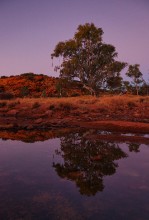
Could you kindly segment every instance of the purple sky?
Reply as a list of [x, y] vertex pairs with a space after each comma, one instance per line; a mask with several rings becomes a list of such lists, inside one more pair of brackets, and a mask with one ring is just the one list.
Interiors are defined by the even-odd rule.
[[5, 75], [15, 75], [28, 72], [40, 73], [57, 76], [57, 73], [54, 73], [51, 63], [50, 56], [55, 46], [59, 41], [63, 41], [72, 38], [79, 24], [89, 23], [93, 22], [97, 27], [101, 27], [104, 31], [103, 42], [110, 43], [115, 46], [118, 53], [118, 59], [131, 64], [140, 64], [140, 68], [146, 79], [149, 79], [149, 30], [149, 0], [0, 0], [0, 76]]

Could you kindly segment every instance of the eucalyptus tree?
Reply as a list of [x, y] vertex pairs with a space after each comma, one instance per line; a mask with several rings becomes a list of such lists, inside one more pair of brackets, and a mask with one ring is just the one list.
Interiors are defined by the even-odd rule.
[[111, 92], [115, 91], [120, 92], [122, 89], [123, 80], [121, 76], [111, 76], [113, 77], [109, 77], [107, 81], [107, 88], [111, 90], [109, 91], [113, 91]]
[[83, 85], [87, 90], [89, 90], [92, 95], [95, 95], [103, 86], [107, 85], [108, 78], [115, 76], [119, 76], [121, 71], [127, 64], [123, 62], [116, 61], [117, 53], [114, 46], [109, 44], [103, 43], [102, 37], [103, 33], [102, 28], [98, 28], [92, 23], [86, 23], [86, 24], [78, 26], [77, 30], [72, 39], [65, 41], [59, 42], [55, 47], [54, 51], [51, 55], [52, 60], [54, 57], [58, 58], [62, 57], [62, 61], [60, 65], [55, 67], [55, 69], [60, 71], [60, 77], [67, 78], [71, 80], [78, 79]]
[[134, 64], [136, 65], [129, 65], [129, 67], [126, 73], [126, 76], [130, 77], [132, 80], [133, 85], [135, 86], [136, 93], [138, 96], [139, 92], [139, 86], [142, 85], [140, 84], [144, 82], [143, 78], [143, 74], [141, 72], [139, 68], [140, 68], [140, 65], [138, 64]]

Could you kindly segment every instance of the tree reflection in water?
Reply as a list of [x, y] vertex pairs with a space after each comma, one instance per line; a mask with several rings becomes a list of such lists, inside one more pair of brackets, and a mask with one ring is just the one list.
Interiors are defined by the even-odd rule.
[[127, 157], [126, 153], [122, 151], [118, 144], [104, 141], [94, 140], [89, 140], [83, 137], [83, 135], [76, 133], [74, 134], [72, 133], [62, 138], [61, 139], [61, 146], [60, 150], [56, 150], [56, 154], [61, 156], [65, 162], [56, 162], [58, 163], [53, 162], [53, 166], [60, 177], [75, 181], [78, 188], [81, 194], [89, 196], [94, 195], [99, 191], [103, 191], [104, 187], [103, 181], [103, 177], [107, 175], [111, 175], [115, 173], [118, 166], [115, 160]]
[[140, 144], [134, 143], [130, 143], [128, 146], [130, 152], [136, 152], [136, 153], [140, 152], [140, 148], [139, 150]]

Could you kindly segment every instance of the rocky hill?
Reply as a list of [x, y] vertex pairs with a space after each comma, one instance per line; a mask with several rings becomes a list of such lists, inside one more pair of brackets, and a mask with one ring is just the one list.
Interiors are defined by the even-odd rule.
[[9, 98], [14, 97], [45, 97], [72, 96], [76, 96], [83, 95], [87, 92], [82, 88], [82, 85], [77, 81], [73, 82], [69, 82], [66, 80], [61, 80], [60, 78], [50, 77], [46, 75], [41, 74], [39, 75], [32, 73], [25, 73], [23, 74], [9, 77], [3, 76], [0, 79], [0, 99], [1, 99], [5, 96]]

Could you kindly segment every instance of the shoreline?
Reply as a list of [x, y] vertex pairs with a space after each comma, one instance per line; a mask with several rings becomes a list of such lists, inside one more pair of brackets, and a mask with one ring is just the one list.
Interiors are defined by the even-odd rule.
[[62, 128], [78, 128], [103, 130], [104, 131], [119, 132], [132, 133], [149, 134], [149, 123], [119, 120], [105, 119], [93, 121], [78, 120], [74, 118], [69, 119], [69, 118], [58, 119], [48, 120], [46, 117], [46, 120], [45, 120], [41, 118], [34, 120], [36, 121], [30, 119], [28, 120], [17, 120], [17, 118], [14, 118], [10, 120], [10, 119], [6, 118], [0, 124], [0, 131], [7, 130], [35, 130], [44, 130]]
[[124, 143], [128, 143], [145, 144], [149, 145], [149, 124], [148, 124], [137, 122], [115, 121], [96, 121], [92, 122], [80, 122], [80, 124], [71, 122], [71, 126], [68, 125], [63, 127], [57, 126], [49, 128], [41, 129], [20, 129], [16, 128], [10, 129], [1, 129], [0, 132], [0, 138], [4, 140], [20, 140], [26, 142], [30, 142], [30, 143], [38, 141], [44, 141], [53, 138], [59, 138], [63, 136], [67, 135], [71, 132], [82, 132], [84, 133], [83, 138], [87, 139], [91, 141], [98, 140], [111, 142]]
[[140, 97], [129, 96], [104, 96], [99, 98], [87, 96], [82, 97], [68, 98], [30, 99], [18, 99], [10, 101], [0, 101], [0, 130], [27, 130], [31, 131], [36, 130], [43, 130], [52, 129], [67, 128], [94, 129], [110, 131], [115, 132], [137, 133], [144, 134], [149, 134], [149, 97], [144, 98]]

